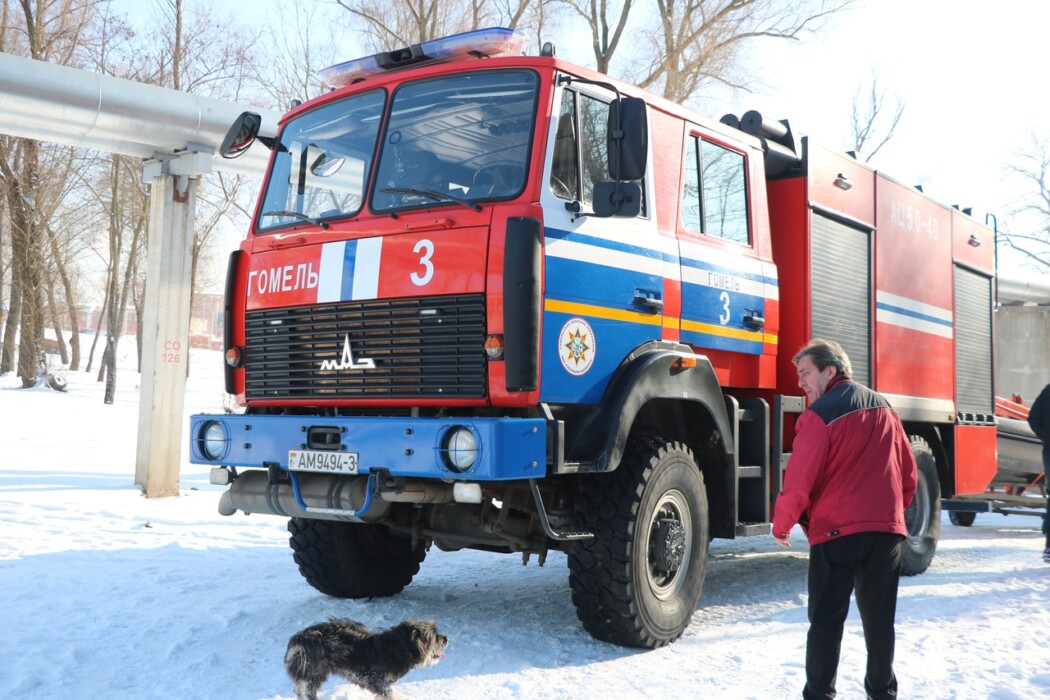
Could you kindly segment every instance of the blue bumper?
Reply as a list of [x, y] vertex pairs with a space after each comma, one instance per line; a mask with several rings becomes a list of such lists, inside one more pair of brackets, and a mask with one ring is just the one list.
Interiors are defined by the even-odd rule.
[[[190, 418], [190, 458], [192, 463], [215, 466], [254, 467], [264, 468], [276, 465], [288, 470], [289, 451], [307, 449], [307, 435], [319, 428], [339, 435], [338, 451], [358, 453], [359, 474], [367, 474], [377, 469], [388, 470], [391, 476], [478, 481], [516, 480], [544, 477], [546, 473], [547, 450], [546, 423], [543, 419], [509, 418], [412, 418], [376, 417], [264, 416], [217, 414], [197, 414]], [[461, 471], [450, 468], [443, 446], [448, 431], [466, 427], [474, 434], [477, 445], [476, 459], [470, 467]], [[204, 432], [214, 422], [223, 430], [223, 446], [216, 459], [209, 459], [203, 447]]]

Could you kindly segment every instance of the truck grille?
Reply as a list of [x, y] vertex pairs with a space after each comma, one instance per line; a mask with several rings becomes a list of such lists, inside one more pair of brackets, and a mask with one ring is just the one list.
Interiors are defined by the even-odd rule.
[[248, 312], [246, 320], [246, 399], [438, 398], [484, 396], [485, 384], [485, 329], [484, 300], [482, 294], [389, 300], [359, 301]]

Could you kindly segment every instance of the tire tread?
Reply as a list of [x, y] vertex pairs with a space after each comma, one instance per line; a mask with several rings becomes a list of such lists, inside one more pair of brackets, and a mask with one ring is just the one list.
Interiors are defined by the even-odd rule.
[[638, 518], [646, 486], [653, 477], [655, 467], [665, 455], [678, 450], [693, 459], [691, 450], [680, 443], [647, 438], [630, 442], [616, 473], [593, 477], [581, 487], [577, 511], [581, 526], [596, 534], [592, 540], [575, 543], [569, 548], [570, 586], [578, 617], [586, 630], [597, 639], [627, 647], [657, 648], [673, 642], [684, 631], [685, 625], [670, 637], [654, 635], [646, 629], [639, 612], [636, 584], [631, 575], [634, 564], [631, 546], [637, 528], [645, 526]]

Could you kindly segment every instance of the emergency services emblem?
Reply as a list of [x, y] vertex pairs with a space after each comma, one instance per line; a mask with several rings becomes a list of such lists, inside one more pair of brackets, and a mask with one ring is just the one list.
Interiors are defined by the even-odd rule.
[[585, 374], [593, 365], [596, 349], [596, 340], [592, 329], [585, 319], [579, 318], [571, 318], [562, 328], [559, 335], [559, 357], [563, 366], [571, 375], [578, 376]]

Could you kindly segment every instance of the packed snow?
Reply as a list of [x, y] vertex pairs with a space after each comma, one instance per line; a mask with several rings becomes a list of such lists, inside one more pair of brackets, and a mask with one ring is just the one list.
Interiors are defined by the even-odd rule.
[[[0, 378], [0, 589], [5, 597], [0, 609], [0, 698], [289, 700], [295, 696], [281, 663], [288, 637], [297, 630], [332, 617], [350, 617], [377, 629], [411, 618], [433, 618], [452, 641], [441, 664], [412, 671], [394, 687], [407, 698], [796, 698], [804, 685], [807, 550], [802, 532], [794, 533], [792, 550], [782, 551], [770, 535], [713, 543], [704, 593], [689, 628], [677, 643], [654, 651], [624, 649], [595, 641], [580, 627], [571, 602], [565, 557], [553, 553], [542, 568], [517, 556], [431, 550], [413, 584], [392, 598], [363, 601], [329, 599], [308, 586], [293, 563], [284, 520], [267, 515], [221, 517], [215, 508], [223, 487], [209, 485], [207, 470], [183, 460], [180, 497], [148, 500], [134, 484], [138, 382], [132, 358], [124, 357], [116, 403], [103, 404], [103, 385], [85, 372], [70, 373], [65, 394], [46, 388], [24, 390], [11, 374]], [[980, 515], [972, 528], [952, 527], [945, 515], [938, 553], [926, 574], [902, 580], [897, 618], [897, 670], [902, 698], [1050, 698], [1050, 566], [1041, 561], [1042, 540], [1037, 517]], [[221, 356], [215, 351], [193, 351], [185, 413], [222, 411]], [[855, 608], [848, 619], [839, 674], [839, 698], [863, 698], [864, 644]], [[333, 676], [321, 692], [325, 700], [365, 698], [367, 693]]]

